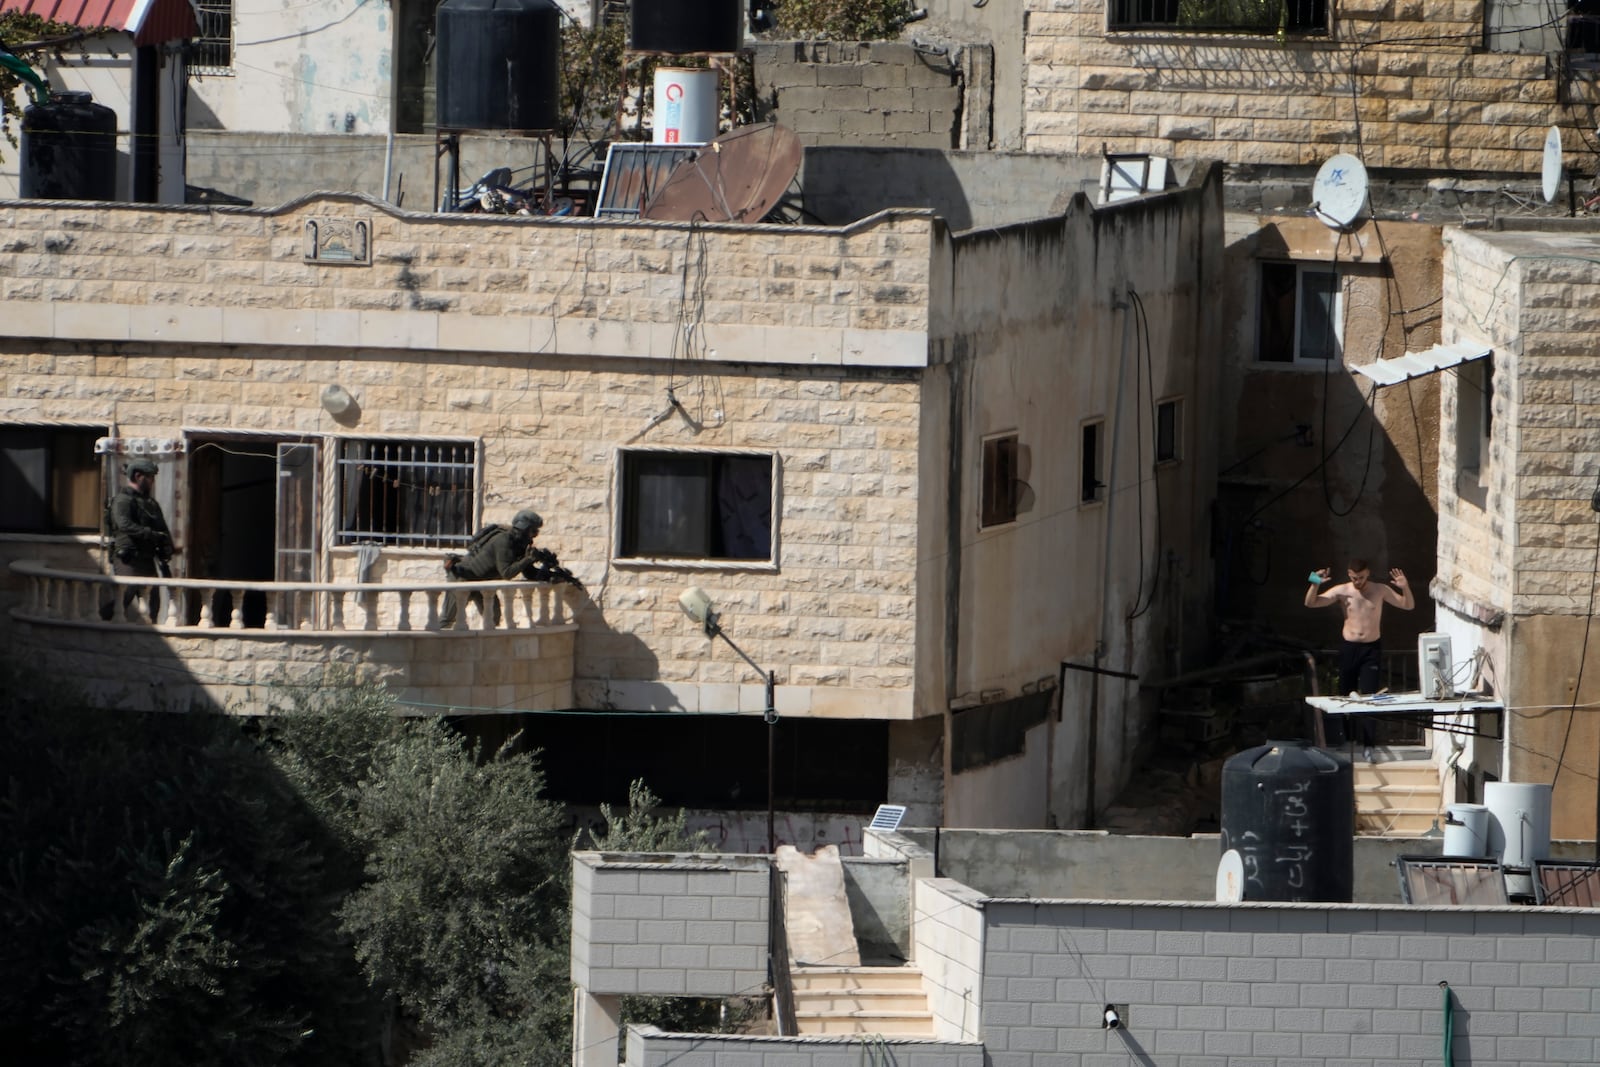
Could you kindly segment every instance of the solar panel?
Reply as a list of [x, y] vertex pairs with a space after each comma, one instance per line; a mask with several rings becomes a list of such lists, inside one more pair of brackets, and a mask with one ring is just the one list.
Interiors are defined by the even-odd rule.
[[869, 825], [870, 829], [892, 832], [897, 830], [907, 810], [906, 806], [902, 805], [882, 804], [877, 809]]
[[1538, 905], [1587, 908], [1600, 908], [1600, 863], [1569, 861], [1535, 860], [1533, 866], [1535, 898]]
[[663, 186], [678, 163], [690, 157], [698, 150], [697, 146], [632, 142], [617, 142], [609, 146], [594, 213], [596, 217], [636, 218], [649, 198]]
[[1409, 905], [1509, 905], [1503, 866], [1498, 861], [1486, 858], [1441, 858], [1434, 856], [1401, 856], [1396, 862], [1402, 900]]

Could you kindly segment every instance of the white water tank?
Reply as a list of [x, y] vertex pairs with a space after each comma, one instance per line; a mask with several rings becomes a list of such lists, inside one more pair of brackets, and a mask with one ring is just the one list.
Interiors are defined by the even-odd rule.
[[1547, 784], [1500, 782], [1485, 784], [1484, 797], [1489, 814], [1487, 839], [1488, 855], [1499, 858], [1506, 867], [1530, 868], [1534, 860], [1548, 859], [1550, 851], [1550, 837], [1552, 786]]
[[1442, 853], [1446, 857], [1483, 857], [1488, 855], [1487, 834], [1489, 811], [1486, 805], [1461, 803], [1448, 805]]
[[717, 136], [718, 98], [718, 72], [713, 69], [692, 69], [668, 67], [657, 67], [654, 80], [653, 143], [699, 145], [713, 140]]

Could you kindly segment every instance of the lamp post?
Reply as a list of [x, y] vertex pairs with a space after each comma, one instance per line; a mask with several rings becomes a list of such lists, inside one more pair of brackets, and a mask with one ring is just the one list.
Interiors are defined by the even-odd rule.
[[775, 762], [775, 727], [778, 721], [775, 705], [775, 674], [771, 671], [765, 671], [729, 637], [720, 625], [720, 615], [715, 611], [709, 595], [700, 587], [690, 587], [679, 596], [679, 603], [685, 613], [701, 626], [708, 638], [721, 637], [758, 675], [762, 676], [765, 684], [765, 705], [763, 720], [767, 725], [767, 834], [769, 855], [775, 852], [774, 802]]

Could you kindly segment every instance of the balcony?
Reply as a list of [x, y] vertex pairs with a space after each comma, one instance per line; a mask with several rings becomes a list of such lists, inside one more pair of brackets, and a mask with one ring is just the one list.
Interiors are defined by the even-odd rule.
[[[167, 578], [129, 578], [51, 567], [39, 561], [16, 561], [10, 567], [21, 586], [20, 602], [11, 612], [22, 653], [110, 706], [156, 710], [221, 709], [240, 714], [264, 714], [293, 686], [318, 684], [331, 665], [386, 683], [406, 710], [419, 714], [473, 714], [572, 707], [576, 590], [570, 586], [518, 581], [473, 583], [425, 582], [363, 583], [277, 582]], [[447, 626], [446, 598], [453, 593], [459, 608]], [[145, 590], [154, 590], [155, 618], [147, 614]]]

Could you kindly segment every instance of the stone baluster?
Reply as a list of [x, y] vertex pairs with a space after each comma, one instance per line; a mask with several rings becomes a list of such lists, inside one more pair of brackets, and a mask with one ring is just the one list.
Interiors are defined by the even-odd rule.
[[232, 590], [233, 606], [228, 628], [233, 629], [244, 629], [243, 609], [245, 592], [242, 588]]

